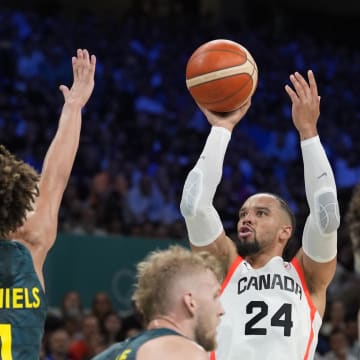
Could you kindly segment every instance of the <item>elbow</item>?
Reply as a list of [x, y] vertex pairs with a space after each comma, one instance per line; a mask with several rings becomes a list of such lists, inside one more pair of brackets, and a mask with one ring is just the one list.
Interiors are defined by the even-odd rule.
[[199, 172], [193, 169], [188, 175], [185, 182], [182, 194], [180, 205], [180, 211], [185, 219], [196, 215], [200, 201], [202, 193], [203, 185], [202, 176], [201, 172]]
[[321, 233], [324, 235], [332, 234], [337, 231], [340, 225], [340, 220], [339, 207], [337, 199], [336, 192], [332, 189], [326, 189], [324, 192], [318, 193], [315, 197], [315, 210], [314, 217], [319, 228]]
[[185, 219], [190, 218], [201, 217], [205, 217], [212, 208], [212, 206], [211, 205], [207, 206], [201, 205], [201, 202], [195, 199], [191, 199], [191, 200], [183, 195], [183, 196], [180, 203], [180, 211], [182, 215]]

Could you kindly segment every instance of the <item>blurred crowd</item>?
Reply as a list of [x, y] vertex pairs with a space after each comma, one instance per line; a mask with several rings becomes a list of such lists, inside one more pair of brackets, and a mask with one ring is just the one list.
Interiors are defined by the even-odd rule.
[[[79, 153], [61, 206], [59, 231], [86, 234], [113, 234], [186, 240], [186, 230], [178, 208], [186, 174], [195, 163], [205, 142], [209, 126], [188, 93], [185, 84], [185, 67], [190, 54], [204, 42], [217, 38], [231, 39], [245, 45], [256, 60], [259, 70], [259, 82], [249, 113], [234, 132], [225, 161], [223, 178], [214, 201], [228, 233], [233, 236], [236, 226], [238, 207], [245, 198], [256, 191], [276, 192], [289, 202], [298, 219], [298, 232], [302, 227], [308, 212], [304, 190], [303, 172], [298, 136], [292, 124], [290, 102], [284, 90], [289, 74], [295, 71], [304, 73], [310, 68], [315, 72], [321, 97], [320, 136], [334, 170], [339, 193], [341, 215], [347, 214], [353, 190], [360, 178], [360, 108], [357, 101], [360, 90], [360, 82], [355, 80], [360, 72], [360, 50], [349, 43], [332, 40], [325, 33], [292, 32], [277, 18], [253, 28], [244, 22], [238, 24], [214, 21], [209, 14], [197, 14], [196, 21], [180, 7], [174, 7], [171, 13], [144, 7], [120, 19], [115, 16], [102, 17], [87, 13], [74, 18], [0, 9], [0, 142], [40, 171], [44, 154], [55, 132], [62, 98], [57, 86], [71, 82], [71, 57], [78, 47], [89, 49], [98, 59], [94, 95], [85, 110]], [[354, 247], [348, 224], [360, 222], [355, 215], [344, 221], [339, 233], [339, 264], [336, 276], [329, 290], [329, 306], [319, 344], [319, 356], [324, 355], [324, 359], [341, 359], [336, 355], [325, 355], [335, 351], [336, 343], [344, 343], [360, 360], [356, 319], [359, 303], [360, 264], [356, 265]], [[122, 339], [140, 327], [135, 314], [129, 321], [129, 330], [125, 322], [110, 304], [105, 317], [94, 310], [83, 312], [79, 304], [70, 317], [63, 308], [56, 316], [50, 316], [44, 350], [49, 353], [61, 343], [71, 344], [69, 360], [85, 359], [89, 355], [77, 356], [73, 348], [94, 347], [98, 349], [115, 340]], [[94, 303], [104, 301], [95, 296]]]
[[113, 343], [121, 341], [136, 334], [143, 329], [141, 317], [135, 312], [122, 317], [116, 309], [115, 309], [109, 296], [106, 292], [99, 292], [94, 295], [90, 309], [83, 308], [81, 295], [76, 291], [70, 291], [64, 295], [61, 305], [58, 309], [51, 309], [49, 310], [45, 326], [45, 332], [40, 360], [84, 360], [89, 359], [106, 348]]

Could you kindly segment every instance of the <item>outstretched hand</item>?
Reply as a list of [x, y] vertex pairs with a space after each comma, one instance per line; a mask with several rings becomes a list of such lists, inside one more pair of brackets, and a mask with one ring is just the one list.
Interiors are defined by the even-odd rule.
[[240, 121], [245, 115], [250, 107], [251, 103], [251, 99], [238, 109], [231, 112], [223, 113], [215, 112], [208, 110], [199, 104], [198, 105], [201, 110], [204, 114], [208, 121], [212, 126], [216, 126], [223, 127], [231, 131], [232, 131], [236, 124], [240, 122]]
[[73, 77], [73, 83], [70, 89], [64, 85], [60, 85], [59, 89], [63, 94], [65, 102], [79, 105], [81, 107], [85, 106], [89, 98], [92, 93], [94, 86], [94, 78], [96, 62], [96, 58], [94, 54], [90, 56], [88, 50], [84, 49], [77, 49], [77, 56], [72, 57]]
[[292, 102], [292, 116], [294, 124], [298, 131], [302, 140], [312, 137], [317, 135], [317, 123], [320, 113], [320, 97], [318, 94], [317, 86], [313, 72], [310, 69], [307, 74], [308, 76], [308, 83], [302, 75], [297, 72], [290, 75], [290, 79], [293, 85], [294, 90], [286, 84], [285, 89], [289, 96]]

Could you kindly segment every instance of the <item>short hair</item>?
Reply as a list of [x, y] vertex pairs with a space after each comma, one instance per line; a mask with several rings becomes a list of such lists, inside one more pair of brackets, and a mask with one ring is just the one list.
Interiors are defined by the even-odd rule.
[[144, 260], [137, 265], [137, 281], [135, 285], [135, 291], [132, 298], [138, 311], [139, 311], [147, 324], [150, 321], [156, 316], [165, 315], [172, 304], [169, 304], [169, 290], [176, 279], [182, 276], [192, 275], [198, 271], [209, 269], [214, 272], [220, 283], [223, 278], [223, 270], [221, 264], [214, 256], [207, 252], [193, 252], [181, 246], [174, 245], [165, 250], [159, 250], [151, 252]]
[[294, 213], [291, 209], [288, 203], [282, 197], [277, 194], [268, 192], [265, 192], [260, 194], [269, 195], [275, 198], [279, 203], [282, 210], [286, 212], [290, 219], [290, 222], [292, 227], [292, 231], [289, 239], [288, 240], [283, 252], [283, 256], [286, 261], [290, 261], [295, 255], [298, 250], [299, 246], [295, 239], [296, 227], [296, 219]]
[[278, 195], [274, 193], [267, 192], [261, 193], [260, 193], [256, 195], [261, 195], [262, 194], [271, 196], [278, 200], [279, 203], [281, 208], [286, 212], [290, 219], [291, 224], [292, 228], [291, 238], [295, 232], [296, 228], [296, 219], [294, 214], [289, 205], [283, 198]]
[[12, 232], [25, 223], [27, 211], [33, 210], [33, 204], [39, 193], [38, 185], [39, 175], [35, 169], [23, 161], [18, 159], [12, 154], [2, 145], [0, 145], [0, 238], [6, 238]]

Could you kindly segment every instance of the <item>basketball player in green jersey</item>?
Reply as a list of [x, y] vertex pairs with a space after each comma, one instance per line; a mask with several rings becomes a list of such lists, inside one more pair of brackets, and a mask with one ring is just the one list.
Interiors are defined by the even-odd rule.
[[189, 250], [178, 246], [173, 246], [168, 249], [153, 252], [142, 262], [137, 266], [137, 281], [133, 298], [138, 309], [143, 315], [148, 329], [134, 337], [113, 345], [108, 349], [96, 356], [93, 360], [156, 360], [160, 359], [177, 360], [189, 359], [194, 360], [208, 360], [208, 352], [216, 347], [216, 329], [224, 310], [219, 299], [220, 285], [223, 275], [220, 264], [216, 258], [208, 253], [193, 253]]
[[47, 253], [54, 243], [57, 231], [58, 213], [61, 201], [74, 161], [78, 147], [82, 118], [81, 112], [93, 90], [96, 58], [93, 54], [90, 58], [88, 51], [79, 49], [76, 56], [72, 58], [73, 82], [71, 89], [61, 84], [60, 89], [64, 97], [64, 103], [55, 136], [47, 152], [40, 175], [29, 165], [18, 159], [2, 146], [0, 146], [0, 309], [0, 360], [38, 360], [46, 312], [45, 290], [42, 269]]

